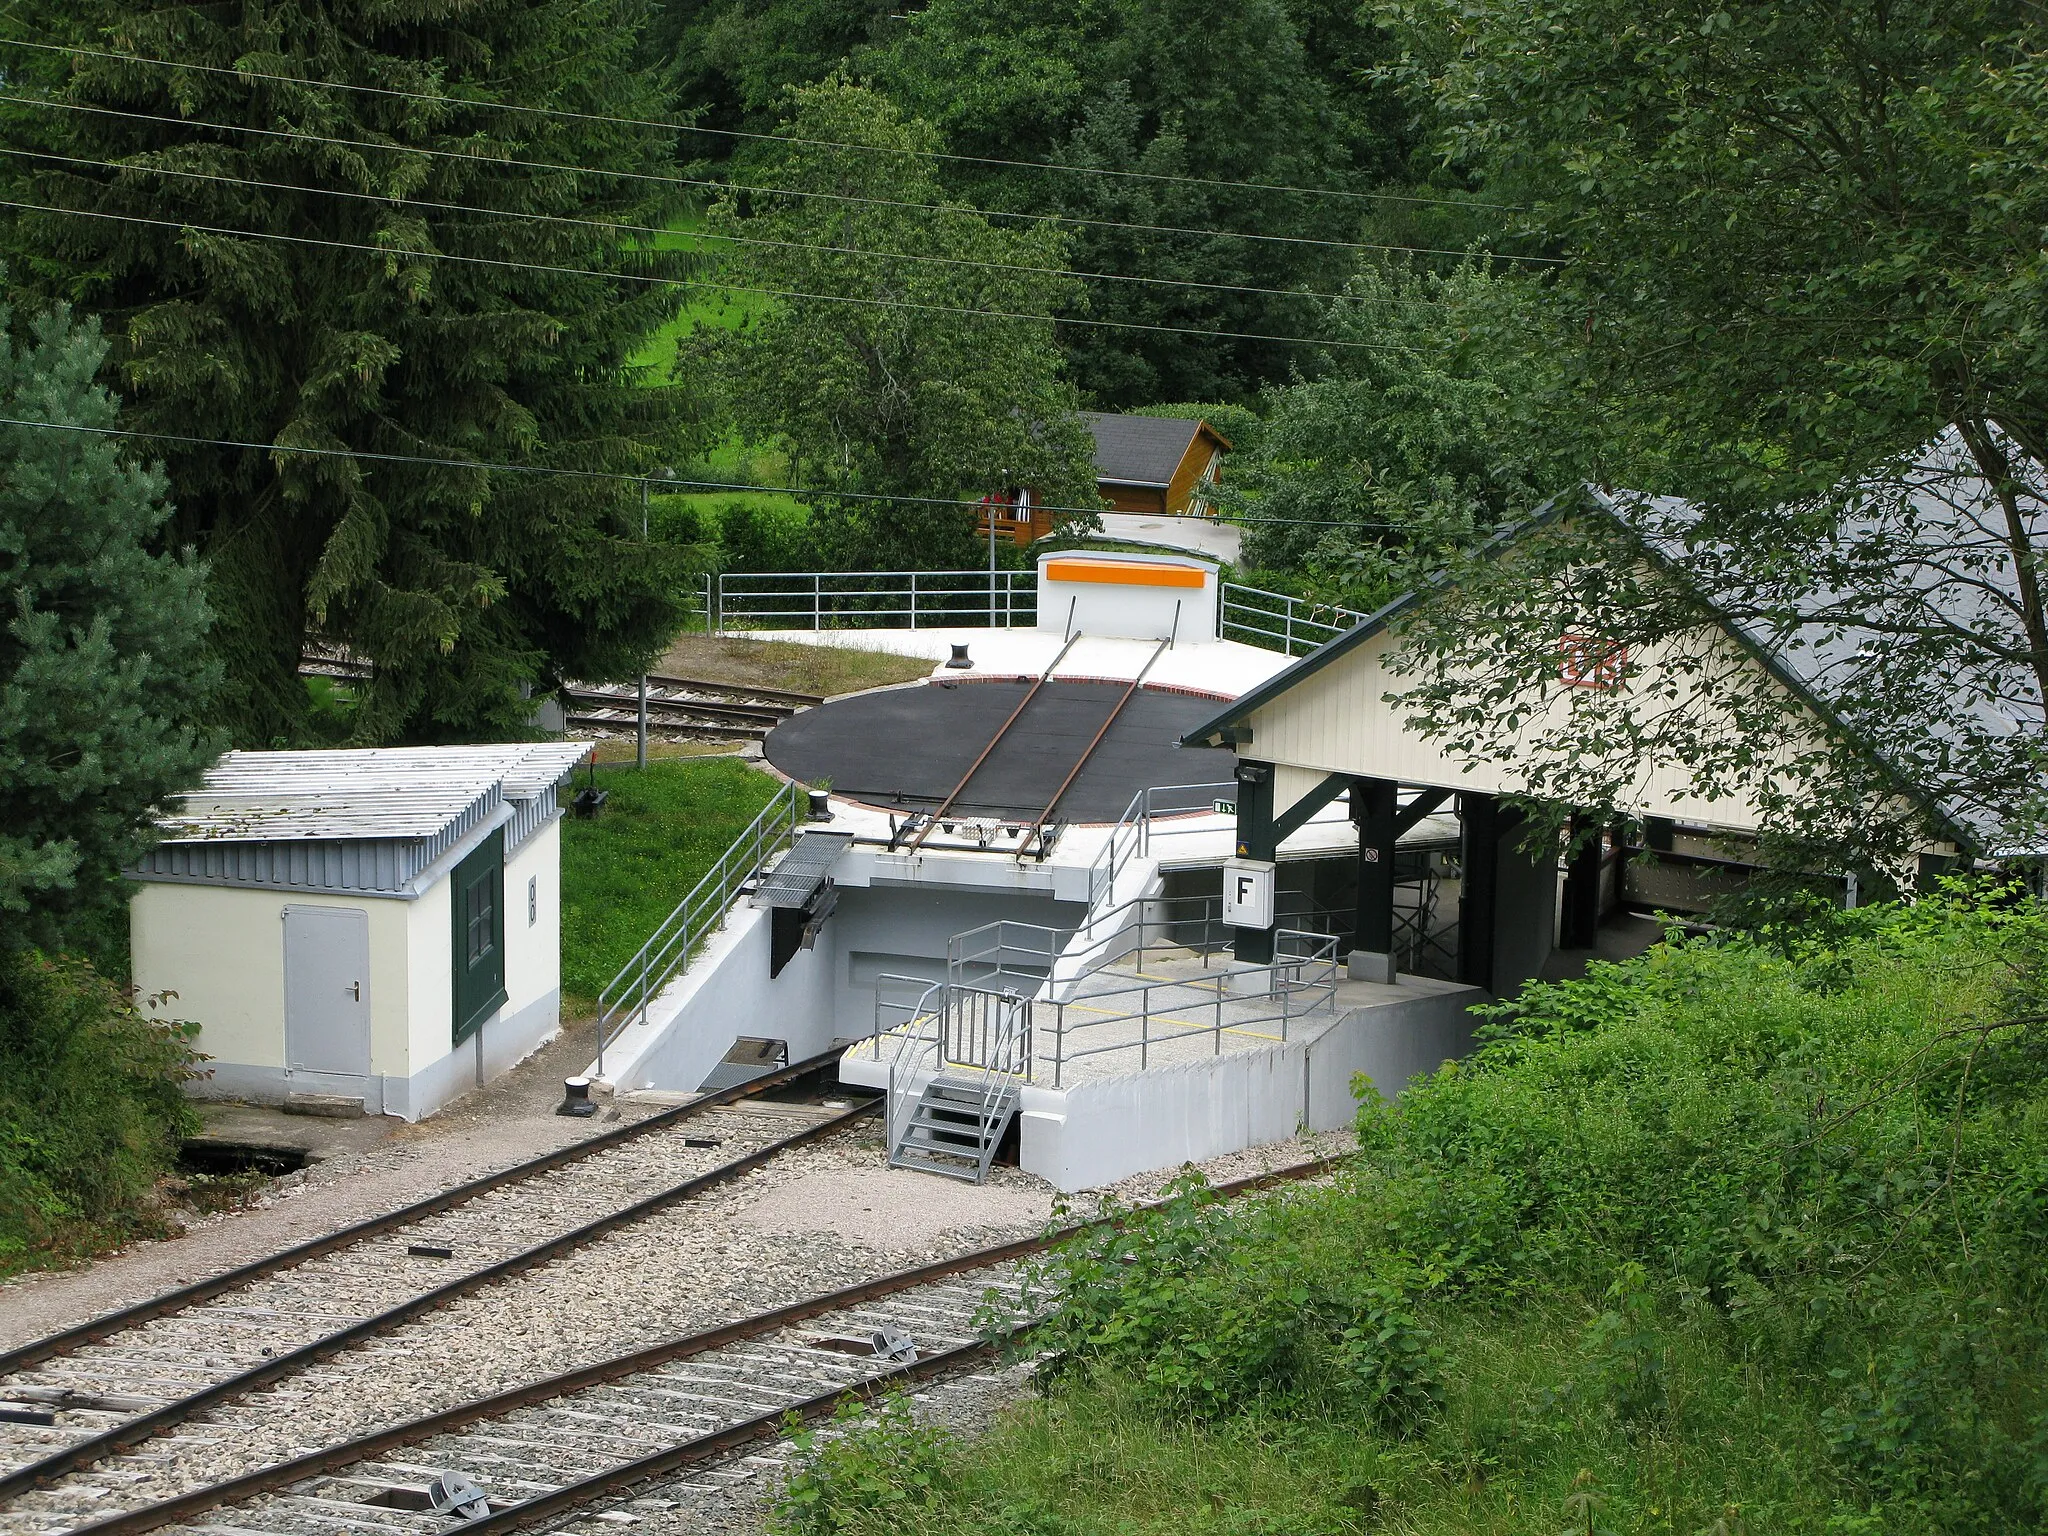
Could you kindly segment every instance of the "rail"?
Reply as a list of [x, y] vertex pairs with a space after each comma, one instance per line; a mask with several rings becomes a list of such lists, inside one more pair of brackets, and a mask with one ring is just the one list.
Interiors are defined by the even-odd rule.
[[1291, 657], [1307, 653], [1366, 619], [1369, 615], [1332, 604], [1312, 602], [1272, 591], [1226, 582], [1220, 588], [1219, 637], [1279, 650]]
[[703, 940], [720, 926], [743, 884], [757, 874], [772, 855], [791, 843], [808, 810], [804, 787], [792, 781], [780, 788], [751, 824], [727, 848], [599, 994], [596, 1071], [599, 1077], [605, 1076], [605, 1050], [632, 1022], [645, 1022], [648, 1007], [676, 973], [685, 967]]
[[716, 635], [729, 629], [984, 628], [1035, 627], [1037, 620], [1036, 572], [1011, 570], [723, 573], [706, 582], [707, 630]]
[[[1154, 1046], [1209, 1035], [1213, 1054], [1220, 1056], [1225, 1032], [1260, 1034], [1277, 1028], [1277, 1039], [1285, 1043], [1294, 1021], [1334, 1008], [1337, 973], [1335, 937], [1281, 928], [1275, 935], [1277, 959], [1268, 966], [1237, 968], [1182, 980], [1147, 981], [1060, 1000], [1041, 999], [1038, 1006], [1051, 1022], [1039, 1032], [1050, 1044], [1053, 1088], [1062, 1088], [1068, 1064], [1094, 1056], [1136, 1051], [1139, 1071], [1148, 1070]], [[1135, 1029], [1135, 1038], [1116, 1038], [1105, 1044], [1069, 1044], [1074, 1037], [1099, 1038], [1104, 1031], [1129, 1037]], [[1207, 1011], [1207, 1022], [1194, 1016]]]
[[[1038, 625], [1036, 571], [1001, 569], [861, 572], [729, 572], [706, 578], [702, 597], [707, 631], [717, 635], [732, 630], [812, 630], [875, 628], [1029, 628]], [[1218, 636], [1298, 657], [1369, 617], [1360, 611], [1227, 581], [1219, 583]]]

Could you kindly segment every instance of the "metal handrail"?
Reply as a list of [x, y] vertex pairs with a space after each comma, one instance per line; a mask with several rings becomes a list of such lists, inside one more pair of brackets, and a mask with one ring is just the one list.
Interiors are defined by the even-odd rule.
[[811, 572], [731, 572], [719, 574], [707, 591], [707, 626], [712, 634], [724, 633], [729, 624], [765, 629], [794, 628], [818, 631], [828, 628], [897, 627], [1011, 628], [1036, 625], [1036, 572], [1006, 570]]
[[[830, 572], [727, 572], [707, 579], [704, 601], [708, 631], [717, 635], [734, 623], [745, 627], [806, 629], [884, 627], [1010, 628], [1037, 625], [1035, 570], [961, 570]], [[1218, 634], [1297, 656], [1350, 629], [1369, 616], [1359, 611], [1227, 581], [1218, 584]]]
[[679, 970], [685, 968], [698, 945], [721, 924], [741, 885], [758, 872], [772, 854], [793, 840], [808, 807], [803, 787], [793, 781], [780, 788], [751, 824], [733, 841], [598, 995], [596, 1074], [605, 1076], [605, 1048], [635, 1022], [645, 1022], [649, 1005]]
[[[1280, 1041], [1287, 1041], [1292, 1020], [1334, 1007], [1336, 987], [1335, 937], [1282, 929], [1275, 937], [1280, 944], [1305, 949], [1262, 967], [1250, 967], [1182, 981], [1149, 982], [1085, 995], [1085, 999], [1046, 1002], [1053, 1013], [1052, 1040], [1053, 1088], [1062, 1088], [1065, 1064], [1085, 1057], [1134, 1050], [1139, 1052], [1139, 1071], [1148, 1070], [1154, 1018], [1187, 1013], [1191, 1005], [1184, 1001], [1154, 1011], [1154, 994], [1208, 990], [1210, 999], [1191, 1006], [1212, 1008], [1211, 1033], [1213, 1053], [1220, 1056], [1222, 1032], [1278, 1023]], [[1226, 1024], [1223, 1013], [1233, 986], [1248, 996], [1247, 984], [1255, 988], [1265, 978], [1264, 994], [1278, 999], [1278, 1010], [1235, 1016]], [[1094, 1047], [1070, 1048], [1067, 1036], [1127, 1024], [1136, 1020], [1140, 1038]], [[1137, 1006], [1069, 1025], [1068, 1016], [1071, 1007], [1100, 1012], [1106, 1000], [1136, 996]], [[1187, 1038], [1188, 1021], [1173, 1017], [1176, 1033], [1165, 1038]], [[1295, 1007], [1296, 997], [1308, 998], [1305, 1006]]]
[[[1221, 583], [1218, 634], [1231, 639], [1231, 631], [1277, 641], [1281, 650], [1289, 656], [1304, 654], [1367, 619], [1366, 614], [1334, 604], [1314, 602], [1236, 583]], [[1275, 608], [1248, 599], [1264, 600], [1279, 607]]]

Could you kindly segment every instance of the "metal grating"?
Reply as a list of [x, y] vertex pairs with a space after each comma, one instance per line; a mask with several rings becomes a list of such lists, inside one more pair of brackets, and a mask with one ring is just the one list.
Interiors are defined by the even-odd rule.
[[753, 896], [756, 907], [802, 908], [808, 905], [823, 885], [838, 860], [854, 840], [851, 833], [810, 831], [803, 834], [778, 864], [762, 878]]

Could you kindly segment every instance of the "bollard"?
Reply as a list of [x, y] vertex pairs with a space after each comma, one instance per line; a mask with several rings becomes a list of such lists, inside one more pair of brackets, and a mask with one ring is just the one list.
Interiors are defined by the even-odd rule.
[[945, 667], [953, 669], [970, 669], [973, 664], [969, 658], [967, 643], [954, 643], [951, 647], [951, 657], [944, 663]]
[[595, 1115], [598, 1107], [590, 1097], [590, 1079], [583, 1077], [569, 1077], [564, 1080], [565, 1098], [556, 1111], [558, 1115], [581, 1118]]

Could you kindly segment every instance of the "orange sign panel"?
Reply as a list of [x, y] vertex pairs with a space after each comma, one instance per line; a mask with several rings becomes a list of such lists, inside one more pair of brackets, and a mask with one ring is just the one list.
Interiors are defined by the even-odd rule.
[[1049, 561], [1044, 568], [1047, 578], [1056, 581], [1173, 588], [1202, 588], [1206, 574], [1198, 568], [1175, 565], [1158, 565], [1090, 558], [1068, 558]]

